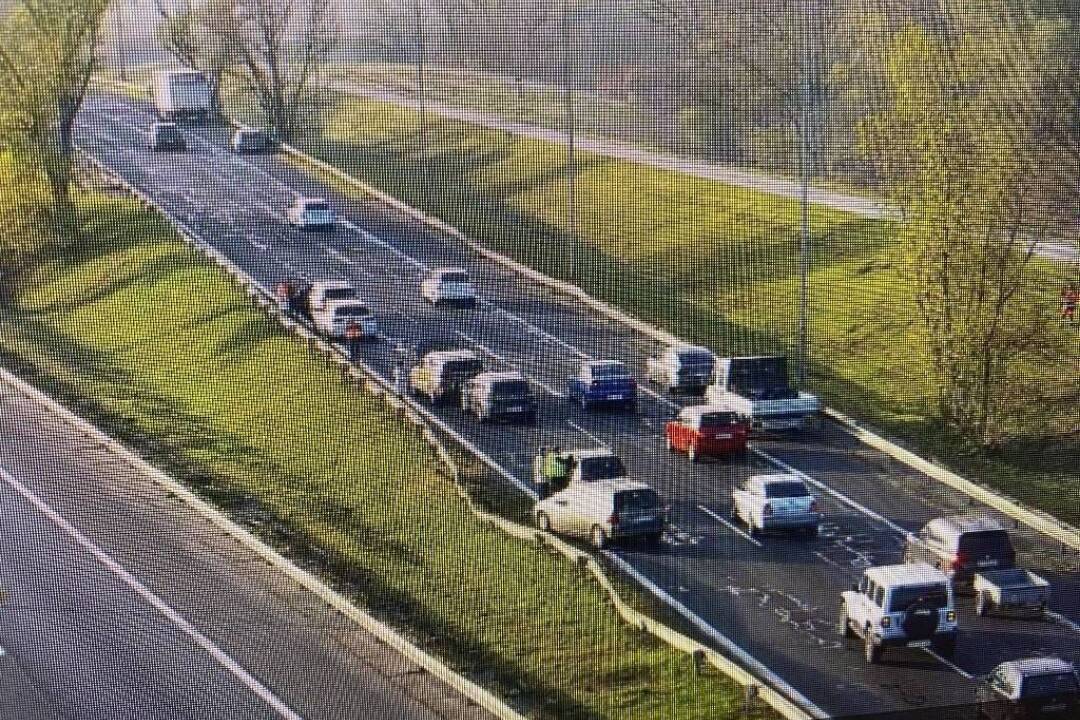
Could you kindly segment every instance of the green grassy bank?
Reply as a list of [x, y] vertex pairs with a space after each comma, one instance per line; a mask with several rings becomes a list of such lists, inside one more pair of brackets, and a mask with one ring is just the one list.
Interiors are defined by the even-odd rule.
[[[127, 200], [86, 193], [78, 201], [87, 221], [86, 240], [73, 249], [44, 258], [20, 299], [0, 305], [0, 361], [187, 482], [291, 554], [317, 566], [342, 591], [531, 716], [550, 718], [719, 718], [741, 716], [742, 690], [709, 669], [696, 676], [691, 659], [622, 624], [599, 587], [569, 563], [532, 545], [514, 541], [475, 520], [417, 431], [373, 398], [342, 383], [340, 374], [265, 318], [227, 278], [180, 242], [161, 220]], [[0, 194], [14, 190], [0, 162]]]

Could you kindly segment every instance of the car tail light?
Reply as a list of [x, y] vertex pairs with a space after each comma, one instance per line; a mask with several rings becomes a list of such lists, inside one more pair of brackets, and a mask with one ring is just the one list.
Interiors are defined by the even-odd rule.
[[946, 612], [946, 620], [951, 623], [956, 621], [956, 613], [953, 609]]
[[959, 570], [968, 560], [966, 553], [958, 552], [954, 558], [951, 564], [951, 569], [955, 570]]
[[820, 508], [819, 504], [817, 500], [812, 500], [809, 507], [810, 512], [820, 512]]
[[891, 617], [886, 615], [882, 617], [880, 623], [883, 628], [889, 628], [891, 625]]
[[617, 513], [613, 513], [608, 517], [608, 522], [611, 526], [615, 526], [619, 524], [619, 517]]
[[762, 511], [764, 516], [771, 516], [773, 513], [773, 509], [771, 505], [765, 504]]

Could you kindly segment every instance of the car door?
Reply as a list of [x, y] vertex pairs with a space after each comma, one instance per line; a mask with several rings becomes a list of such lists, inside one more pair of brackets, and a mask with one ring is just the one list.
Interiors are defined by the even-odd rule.
[[570, 508], [570, 501], [576, 491], [572, 488], [558, 492], [552, 496], [549, 505], [550, 510], [549, 517], [553, 531], [563, 534], [572, 534], [569, 529], [572, 526], [569, 520]]

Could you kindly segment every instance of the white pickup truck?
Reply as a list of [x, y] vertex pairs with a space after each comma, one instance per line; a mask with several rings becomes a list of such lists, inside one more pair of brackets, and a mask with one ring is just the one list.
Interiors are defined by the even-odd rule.
[[711, 405], [720, 405], [737, 413], [750, 423], [752, 433], [787, 432], [800, 432], [818, 436], [823, 430], [822, 404], [816, 396], [792, 388], [789, 381], [786, 357], [781, 356], [723, 357], [717, 363], [714, 382], [705, 390], [705, 401]]

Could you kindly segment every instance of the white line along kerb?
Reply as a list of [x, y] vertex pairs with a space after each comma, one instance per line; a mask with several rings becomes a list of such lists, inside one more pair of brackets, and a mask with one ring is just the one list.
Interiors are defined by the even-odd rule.
[[163, 615], [223, 667], [269, 706], [284, 720], [302, 720], [301, 716], [290, 708], [286, 704], [184, 618], [79, 531], [57, 512], [4, 469], [0, 467], [0, 477], [15, 491], [34, 506], [60, 529], [121, 580], [139, 596]]

